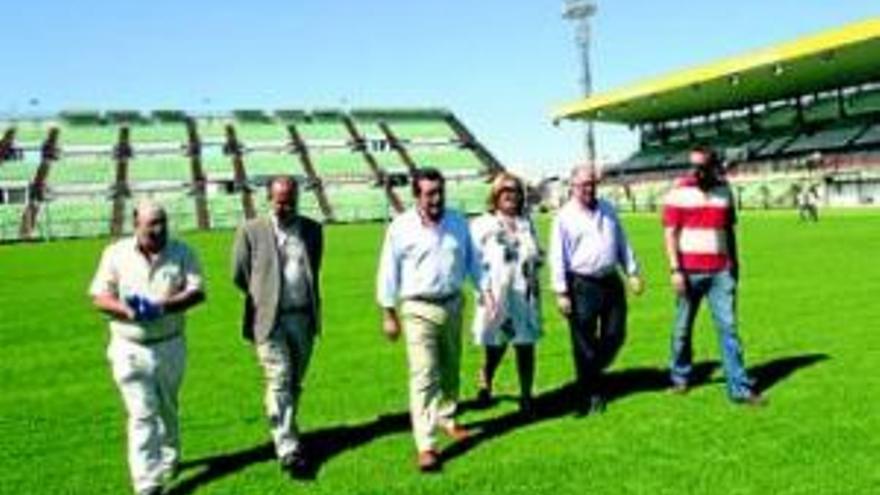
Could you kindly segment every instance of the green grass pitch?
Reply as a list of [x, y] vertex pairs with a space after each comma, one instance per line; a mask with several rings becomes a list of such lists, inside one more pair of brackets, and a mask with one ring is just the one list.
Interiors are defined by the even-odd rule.
[[[880, 488], [880, 210], [824, 212], [820, 224], [799, 224], [794, 212], [744, 213], [738, 228], [743, 262], [739, 304], [741, 330], [748, 366], [769, 398], [769, 406], [758, 410], [729, 405], [723, 393], [714, 331], [704, 307], [696, 328], [695, 357], [708, 378], [686, 398], [664, 393], [672, 302], [657, 215], [628, 215], [623, 219], [646, 272], [648, 290], [642, 298], [630, 298], [629, 338], [611, 373], [616, 392], [604, 415], [577, 419], [558, 400], [573, 375], [568, 334], [549, 297], [545, 298], [545, 336], [538, 349], [539, 418], [525, 424], [515, 421], [517, 383], [511, 355], [506, 358], [498, 377], [499, 404], [488, 410], [464, 410], [460, 420], [480, 432], [471, 445], [444, 445], [449, 456], [441, 475], [418, 475], [407, 417], [406, 364], [402, 341], [392, 344], [383, 339], [372, 293], [382, 225], [330, 226], [326, 232], [324, 337], [318, 343], [307, 380], [299, 419], [317, 463], [316, 480], [304, 483], [283, 477], [272, 457], [262, 400], [261, 375], [251, 348], [239, 338], [240, 299], [229, 281], [230, 232], [186, 236], [201, 257], [208, 279], [208, 302], [189, 315], [189, 362], [183, 388], [181, 410], [184, 469], [172, 493], [236, 494], [299, 493], [469, 493], [595, 493], [868, 494]], [[130, 485], [125, 461], [124, 413], [105, 358], [106, 322], [92, 310], [85, 292], [105, 239], [0, 247], [0, 492], [13, 494], [68, 493], [128, 493]], [[464, 334], [463, 398], [473, 398], [480, 352]]]

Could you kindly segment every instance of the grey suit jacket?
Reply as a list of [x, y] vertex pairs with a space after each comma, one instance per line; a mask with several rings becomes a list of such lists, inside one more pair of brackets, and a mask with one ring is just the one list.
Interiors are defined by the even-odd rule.
[[[235, 284], [245, 295], [244, 312], [242, 326], [242, 334], [247, 340], [260, 342], [266, 339], [275, 325], [277, 317], [278, 301], [281, 288], [281, 269], [279, 265], [279, 255], [272, 222], [269, 218], [258, 218], [247, 222], [237, 231], [233, 252], [233, 279]], [[320, 269], [323, 250], [323, 240], [322, 225], [301, 215], [298, 219], [300, 240], [303, 242], [308, 260], [306, 274], [312, 293], [311, 324], [309, 329], [314, 335], [320, 333]]]

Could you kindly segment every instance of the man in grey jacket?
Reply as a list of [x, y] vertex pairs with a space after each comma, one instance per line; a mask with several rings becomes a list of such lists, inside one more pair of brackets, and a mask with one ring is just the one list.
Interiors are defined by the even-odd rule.
[[309, 468], [301, 443], [296, 421], [297, 407], [314, 340], [320, 329], [320, 301], [319, 276], [323, 247], [322, 226], [318, 223], [297, 213], [298, 184], [293, 177], [283, 176], [272, 180], [269, 185], [270, 216], [248, 221], [238, 232], [234, 243], [233, 266], [235, 285], [245, 294], [243, 336], [253, 342], [266, 379], [265, 403], [276, 452], [283, 470], [293, 477], [307, 476]]

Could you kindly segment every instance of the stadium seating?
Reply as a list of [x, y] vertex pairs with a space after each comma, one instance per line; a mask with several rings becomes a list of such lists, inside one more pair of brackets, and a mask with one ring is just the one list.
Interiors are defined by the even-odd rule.
[[131, 140], [136, 143], [147, 142], [155, 142], [184, 143], [188, 141], [186, 127], [181, 123], [154, 123], [152, 124], [139, 124], [129, 125]]
[[119, 138], [119, 126], [108, 124], [97, 124], [93, 125], [83, 124], [62, 124], [60, 127], [60, 143], [62, 147], [72, 144], [81, 145], [107, 145], [108, 148], [117, 143]]
[[854, 140], [852, 144], [857, 147], [860, 147], [872, 145], [880, 145], [880, 124], [875, 124], [871, 126]]
[[478, 180], [448, 180], [446, 183], [446, 201], [448, 206], [459, 210], [466, 213], [480, 213], [486, 210], [488, 193], [490, 189], [490, 185], [484, 181]]
[[835, 120], [839, 117], [839, 106], [837, 98], [831, 97], [818, 100], [805, 107], [803, 111], [803, 117], [805, 122], [812, 123], [822, 123]]
[[246, 145], [257, 142], [286, 142], [290, 140], [288, 131], [282, 123], [274, 122], [248, 122], [236, 121], [235, 124], [238, 139]]
[[279, 175], [285, 174], [292, 175], [303, 175], [303, 171], [298, 156], [293, 154], [269, 153], [248, 153], [244, 157], [245, 168], [249, 179], [260, 177]]
[[478, 172], [483, 169], [483, 165], [471, 151], [462, 149], [436, 148], [420, 148], [413, 148], [409, 154], [418, 167], [423, 167], [430, 166], [445, 172], [459, 171], [460, 172]]
[[112, 184], [116, 177], [116, 164], [111, 157], [88, 157], [67, 157], [52, 163], [48, 179], [49, 185], [78, 184]]
[[320, 151], [311, 153], [310, 156], [316, 173], [323, 177], [359, 177], [372, 178], [373, 175], [362, 156], [347, 150]]
[[389, 150], [388, 151], [378, 152], [373, 152], [372, 154], [379, 167], [386, 172], [391, 173], [407, 173], [408, 169], [402, 160], [396, 152]]
[[36, 173], [39, 164], [31, 161], [15, 161], [8, 161], [0, 163], [0, 183], [27, 183], [31, 181]]
[[857, 126], [852, 126], [830, 127], [816, 132], [812, 134], [804, 134], [799, 136], [786, 148], [786, 152], [793, 153], [812, 151], [823, 151], [839, 149], [847, 147], [856, 137], [862, 133], [865, 127], [862, 124]]
[[380, 220], [389, 217], [390, 209], [386, 195], [383, 189], [379, 187], [374, 187], [364, 184], [358, 185], [341, 185], [324, 188], [330, 200], [336, 220], [342, 222]]
[[184, 156], [145, 156], [135, 155], [135, 158], [129, 161], [129, 169], [128, 173], [129, 181], [133, 183], [161, 181], [190, 182], [192, 179], [191, 167], [189, 159]]
[[19, 120], [17, 121], [0, 121], [0, 131], [4, 131], [13, 126], [16, 130], [16, 142], [20, 145], [38, 145], [44, 141], [47, 135], [48, 129], [52, 124], [51, 122], [28, 120]]
[[48, 239], [105, 235], [110, 232], [110, 221], [112, 209], [112, 205], [105, 197], [93, 196], [95, 197], [67, 198], [44, 202], [39, 210], [36, 228], [38, 237]]
[[207, 154], [202, 158], [202, 168], [205, 175], [208, 180], [231, 180], [234, 176], [232, 161], [230, 157], [219, 154], [219, 149], [217, 153]]
[[[335, 221], [370, 221], [388, 218], [392, 203], [378, 181], [385, 173], [404, 174], [410, 172], [399, 151], [391, 146], [379, 123], [387, 124], [416, 165], [438, 167], [450, 178], [448, 193], [450, 205], [473, 213], [484, 210], [486, 169], [470, 147], [462, 147], [446, 109], [379, 109], [345, 112], [336, 109], [290, 110], [267, 112], [260, 110], [236, 110], [227, 115], [192, 116], [202, 146], [197, 149], [205, 179], [206, 200], [211, 228], [234, 228], [244, 220], [242, 201], [233, 166], [234, 156], [226, 153], [226, 127], [231, 124], [242, 147], [241, 160], [257, 213], [267, 210], [266, 195], [261, 187], [269, 176], [285, 174], [319, 179]], [[131, 191], [133, 196], [124, 200], [126, 211], [142, 196], [151, 196], [167, 207], [173, 230], [193, 230], [198, 226], [193, 189], [192, 159], [187, 153], [189, 116], [181, 110], [157, 110], [147, 114], [138, 111], [122, 110], [105, 112], [85, 111], [61, 112], [55, 120], [0, 121], [0, 128], [17, 127], [16, 145], [25, 145], [23, 160], [9, 160], [0, 165], [0, 186], [20, 188], [33, 181], [49, 126], [59, 127], [58, 157], [51, 162], [46, 182], [48, 197], [39, 205], [33, 238], [73, 237], [110, 234], [113, 206], [112, 191], [116, 190], [118, 159], [114, 156], [122, 127], [127, 126], [132, 151], [122, 192]], [[0, 215], [4, 220], [1, 240], [18, 239], [22, 207], [4, 205]], [[300, 212], [322, 221], [328, 220], [318, 204], [319, 191], [304, 188], [300, 197]], [[312, 172], [306, 172], [300, 155], [290, 152], [290, 126], [294, 126], [302, 138], [312, 165]], [[393, 192], [407, 205], [413, 203], [407, 180]], [[122, 232], [131, 232], [131, 222], [127, 211]], [[364, 139], [365, 148], [359, 148], [357, 138]], [[372, 168], [370, 156], [378, 170]]]
[[210, 224], [212, 228], [234, 228], [244, 221], [244, 215], [241, 196], [240, 194], [228, 194], [217, 193], [208, 196], [207, 200], [208, 208], [210, 215]]
[[853, 115], [865, 115], [869, 114], [880, 113], [880, 89], [874, 89], [874, 90], [859, 92], [850, 96], [847, 101], [846, 108], [847, 113]]
[[19, 230], [21, 218], [24, 208], [24, 204], [0, 204], [0, 241], [7, 241], [19, 238]]

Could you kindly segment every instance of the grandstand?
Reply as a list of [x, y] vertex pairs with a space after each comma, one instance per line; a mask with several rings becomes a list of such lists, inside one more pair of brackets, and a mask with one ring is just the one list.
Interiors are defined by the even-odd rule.
[[300, 209], [303, 213], [324, 222], [383, 221], [411, 204], [408, 182], [417, 168], [433, 165], [449, 177], [449, 203], [468, 212], [482, 211], [490, 177], [503, 167], [452, 113], [444, 109], [422, 108], [405, 109], [377, 108], [346, 111], [333, 109], [281, 109], [271, 112], [255, 109], [237, 109], [226, 115], [191, 115], [179, 110], [162, 109], [147, 113], [131, 110], [104, 111], [69, 110], [47, 119], [0, 120], [0, 241], [29, 240], [123, 234], [131, 231], [128, 213], [136, 200], [146, 196], [164, 203], [172, 219], [172, 228], [180, 231], [232, 228], [266, 208], [265, 186], [271, 177], [289, 173], [301, 179]]
[[627, 125], [638, 130], [640, 137], [639, 149], [624, 161], [603, 167], [611, 182], [624, 186], [624, 193], [615, 195], [627, 208], [654, 209], [658, 198], [671, 184], [671, 177], [687, 167], [688, 150], [697, 145], [709, 145], [721, 151], [742, 207], [770, 208], [792, 206], [798, 189], [816, 186], [827, 204], [880, 203], [880, 183], [877, 172], [880, 161], [880, 18], [874, 18], [741, 55], [605, 92], [564, 106], [556, 114], [554, 119], [585, 120]]

